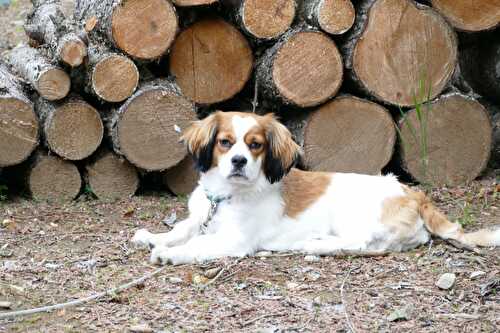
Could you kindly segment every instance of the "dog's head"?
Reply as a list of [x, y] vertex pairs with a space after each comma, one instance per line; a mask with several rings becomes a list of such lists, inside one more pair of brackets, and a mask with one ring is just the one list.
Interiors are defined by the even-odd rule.
[[300, 148], [292, 139], [291, 134], [286, 127], [279, 122], [271, 115], [259, 116], [251, 113], [231, 112], [219, 112], [214, 113], [202, 120], [194, 122], [183, 134], [182, 139], [187, 145], [189, 151], [193, 156], [198, 169], [203, 173], [210, 171], [216, 172], [230, 183], [247, 184], [253, 184], [261, 177], [265, 177], [271, 184], [281, 180], [294, 164], [300, 153]]

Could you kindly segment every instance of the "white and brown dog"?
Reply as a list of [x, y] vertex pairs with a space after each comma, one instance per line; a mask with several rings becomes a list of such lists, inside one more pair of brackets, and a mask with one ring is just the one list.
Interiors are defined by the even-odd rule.
[[300, 147], [292, 140], [291, 133], [271, 115], [261, 116], [248, 113], [228, 112], [217, 112], [204, 119], [193, 123], [184, 133], [183, 138], [201, 173], [199, 184], [189, 199], [189, 218], [178, 223], [169, 233], [153, 234], [144, 229], [137, 231], [133, 239], [136, 244], [148, 245], [152, 248], [151, 261], [155, 263], [194, 263], [227, 256], [247, 256], [260, 250], [283, 251], [297, 251], [310, 254], [325, 255], [351, 250], [378, 252], [407, 250], [428, 242], [431, 234], [472, 246], [500, 246], [500, 229], [495, 231], [482, 230], [465, 234], [460, 225], [449, 222], [446, 217], [437, 210], [423, 193], [417, 192], [398, 182], [394, 176], [373, 176], [344, 173], [307, 172], [291, 168], [300, 153]]

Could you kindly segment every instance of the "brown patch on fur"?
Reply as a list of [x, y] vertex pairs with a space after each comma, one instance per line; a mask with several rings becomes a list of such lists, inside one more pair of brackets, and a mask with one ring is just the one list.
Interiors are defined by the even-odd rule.
[[395, 233], [400, 237], [404, 238], [411, 237], [415, 230], [416, 224], [420, 215], [419, 212], [419, 202], [407, 196], [400, 196], [396, 197], [385, 199], [382, 205], [381, 223], [390, 228], [391, 232]]
[[187, 145], [189, 152], [193, 154], [197, 154], [202, 148], [208, 145], [212, 136], [216, 132], [219, 119], [219, 111], [201, 120], [192, 122], [190, 126], [186, 129], [181, 137], [181, 141], [184, 141]]
[[283, 184], [282, 193], [285, 204], [285, 215], [294, 218], [304, 211], [320, 198], [325, 192], [331, 181], [334, 174], [325, 172], [315, 172], [303, 171], [293, 168], [283, 179]]
[[[259, 156], [264, 155], [267, 142], [265, 133], [265, 129], [259, 125], [250, 129], [243, 139], [249, 148], [254, 160], [257, 160]], [[257, 143], [261, 145], [259, 148], [254, 149], [250, 148], [252, 143]]]

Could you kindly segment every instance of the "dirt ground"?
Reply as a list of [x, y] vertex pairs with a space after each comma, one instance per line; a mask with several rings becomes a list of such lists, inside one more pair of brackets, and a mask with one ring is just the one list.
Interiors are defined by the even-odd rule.
[[[169, 266], [157, 276], [121, 293], [79, 306], [42, 314], [0, 321], [0, 332], [123, 332], [138, 325], [156, 332], [243, 332], [346, 332], [349, 321], [357, 332], [369, 331], [396, 332], [409, 330], [423, 332], [497, 332], [500, 327], [500, 249], [485, 249], [479, 254], [455, 248], [435, 238], [433, 242], [409, 252], [369, 258], [340, 258], [324, 257], [316, 261], [306, 261], [304, 255], [278, 255], [220, 260], [204, 265]], [[37, 203], [21, 198], [0, 203], [0, 301], [10, 302], [12, 310], [43, 306], [80, 298], [130, 281], [156, 269], [148, 263], [149, 251], [135, 248], [129, 241], [136, 229], [144, 227], [157, 232], [169, 229], [160, 222], [175, 211], [179, 219], [186, 215], [186, 200], [155, 193], [148, 193], [118, 202], [103, 202], [83, 196], [73, 203], [55, 204]], [[500, 221], [500, 188], [498, 179], [489, 177], [465, 187], [432, 190], [432, 197], [441, 209], [469, 230], [492, 226]], [[442, 273], [455, 273], [457, 278], [451, 290], [441, 290], [434, 285]], [[214, 280], [209, 278], [221, 267], [223, 272]], [[390, 316], [398, 313], [403, 317], [392, 322]], [[480, 271], [479, 276], [471, 279], [471, 273]]]

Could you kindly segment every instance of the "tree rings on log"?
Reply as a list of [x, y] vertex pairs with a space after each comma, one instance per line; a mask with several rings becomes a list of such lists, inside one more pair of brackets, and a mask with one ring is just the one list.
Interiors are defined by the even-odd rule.
[[81, 177], [77, 168], [73, 163], [64, 160], [56, 156], [49, 156], [40, 154], [36, 158], [28, 178], [28, 186], [33, 198], [37, 200], [52, 201], [69, 201], [75, 198], [81, 190]]
[[452, 25], [458, 29], [470, 32], [491, 29], [500, 24], [500, 0], [476, 0], [472, 1], [468, 0], [432, 0], [432, 4]]
[[294, 19], [296, 11], [296, 4], [295, 0], [242, 0], [237, 16], [243, 28], [252, 36], [259, 39], [271, 39], [276, 38], [283, 34], [291, 25]]
[[486, 110], [479, 102], [465, 96], [457, 94], [443, 95], [428, 106], [422, 106], [422, 122], [418, 122], [416, 109], [408, 112], [400, 122], [403, 166], [415, 179], [423, 183], [435, 185], [456, 185], [469, 182], [476, 178], [486, 166], [490, 155], [492, 139], [492, 130], [490, 121]]
[[179, 164], [167, 170], [164, 175], [164, 181], [166, 185], [174, 194], [179, 195], [187, 195], [191, 193], [195, 188], [198, 184], [199, 177], [199, 173], [196, 169], [193, 160], [191, 156], [186, 156]]
[[183, 93], [186, 96], [196, 103], [209, 104], [223, 101], [232, 97], [241, 90], [251, 75], [253, 60], [252, 52], [248, 43], [242, 34], [231, 25], [220, 19], [211, 19], [197, 22], [179, 34], [172, 48], [170, 56], [170, 69]]
[[170, 46], [174, 39], [177, 31], [178, 23], [176, 12], [172, 4], [167, 0], [128, 0], [122, 2], [114, 8], [112, 16], [112, 37], [117, 47], [133, 57], [141, 59], [154, 59], [159, 57], [165, 53]]
[[393, 153], [396, 137], [395, 126], [390, 114], [385, 108], [375, 103], [362, 99], [350, 96], [341, 96], [322, 106], [311, 114], [305, 125], [303, 138], [304, 142], [305, 163], [312, 171], [351, 172], [367, 174], [378, 174], [389, 161]]
[[109, 151], [101, 151], [96, 157], [93, 162], [86, 166], [87, 178], [89, 184], [94, 194], [100, 199], [108, 199], [113, 200], [133, 196], [139, 185], [139, 178], [136, 168], [125, 159]]
[[355, 10], [351, 0], [313, 0], [311, 1], [304, 1], [304, 17], [309, 23], [319, 28], [328, 33], [336, 35], [345, 33], [347, 31], [351, 28], [355, 20]]
[[72, 98], [62, 103], [53, 104], [41, 101], [37, 102], [37, 111], [43, 124], [44, 138], [49, 149], [64, 158], [71, 160], [80, 160], [89, 156], [97, 149], [101, 142], [103, 137], [103, 124], [99, 114], [92, 106], [80, 99]]
[[0, 64], [0, 167], [10, 166], [23, 162], [33, 151], [38, 144], [38, 134], [39, 128], [38, 119], [35, 114], [33, 105], [23, 91], [19, 80], [7, 71], [6, 67]]
[[67, 34], [60, 39], [57, 52], [61, 60], [62, 61], [72, 67], [76, 67], [82, 64], [84, 60], [87, 55], [87, 45], [75, 34]]
[[179, 141], [181, 133], [192, 121], [196, 120], [194, 105], [182, 95], [176, 85], [168, 82], [156, 83], [142, 88], [131, 97], [115, 114], [110, 123], [113, 142], [115, 151], [123, 155], [133, 164], [140, 168], [150, 171], [159, 171], [167, 169], [179, 163], [186, 155], [186, 148]]
[[172, 1], [176, 6], [183, 7], [196, 6], [213, 4], [218, 2], [218, 0], [174, 0]]
[[257, 70], [257, 78], [260, 86], [269, 97], [279, 99], [287, 104], [292, 104], [302, 107], [309, 107], [319, 105], [335, 95], [340, 87], [343, 75], [342, 58], [333, 40], [323, 33], [315, 31], [296, 31], [285, 35], [277, 44], [267, 51], [259, 63]]
[[410, 0], [378, 0], [372, 5], [364, 22], [357, 23], [365, 25], [364, 30], [355, 44], [352, 61], [352, 69], [355, 75], [355, 79], [372, 95], [385, 102], [402, 106], [413, 106], [420, 82], [424, 81], [426, 86], [430, 87], [431, 99], [439, 95], [449, 82], [457, 63], [457, 43], [455, 33], [446, 21], [437, 13], [429, 7], [418, 5]]

